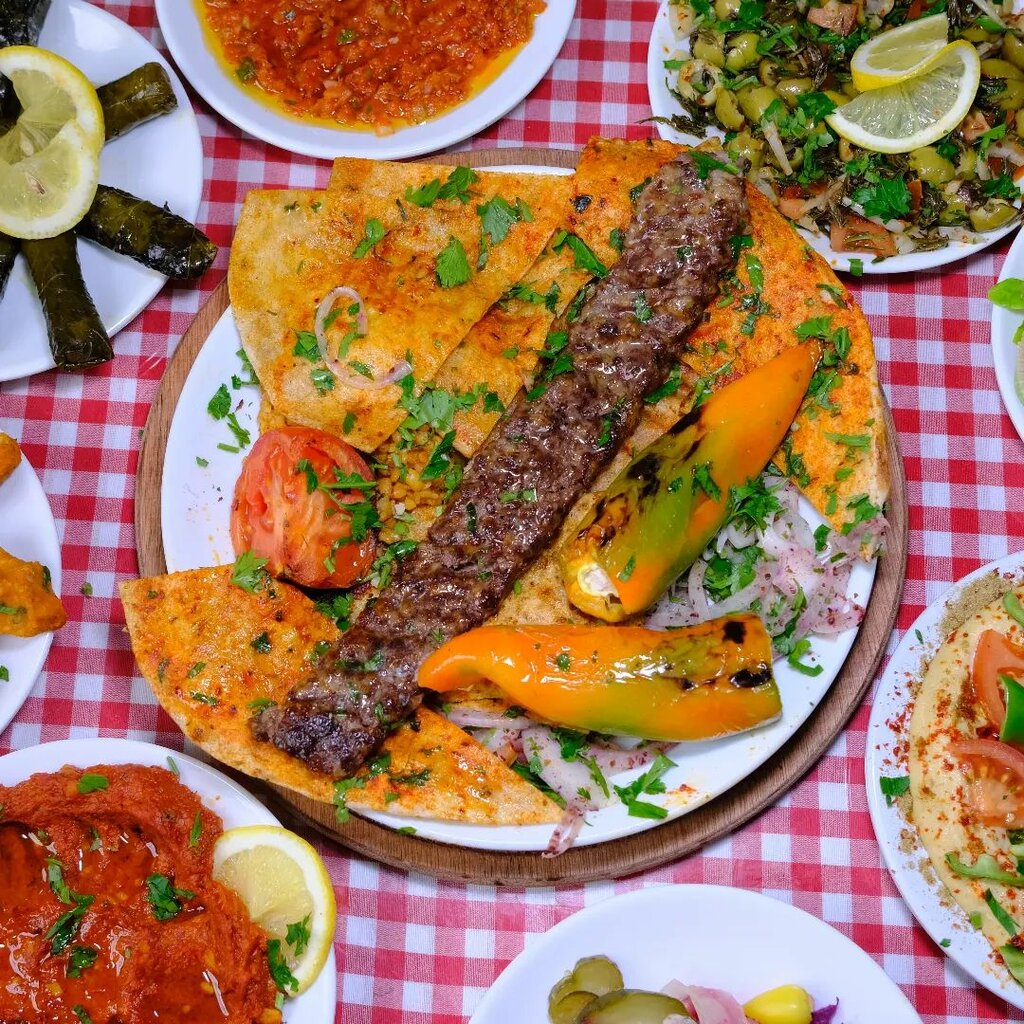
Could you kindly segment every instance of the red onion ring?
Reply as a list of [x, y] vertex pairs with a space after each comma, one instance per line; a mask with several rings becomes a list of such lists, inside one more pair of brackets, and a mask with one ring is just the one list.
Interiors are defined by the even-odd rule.
[[368, 331], [368, 319], [362, 297], [356, 290], [346, 286], [339, 286], [328, 293], [318, 306], [315, 317], [314, 330], [320, 355], [330, 370], [342, 383], [359, 390], [379, 390], [398, 381], [413, 371], [408, 360], [401, 360], [383, 377], [369, 379], [353, 373], [336, 358], [330, 355], [326, 329], [326, 320], [333, 310], [339, 298], [347, 298], [358, 305], [355, 326], [360, 335], [365, 336]]

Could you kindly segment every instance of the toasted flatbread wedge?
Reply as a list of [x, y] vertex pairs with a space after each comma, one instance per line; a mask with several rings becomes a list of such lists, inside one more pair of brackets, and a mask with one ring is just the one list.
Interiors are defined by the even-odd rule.
[[[509, 288], [521, 279], [548, 241], [562, 213], [570, 186], [566, 178], [554, 175], [479, 173], [467, 192], [422, 206], [406, 199], [406, 192], [449, 179], [453, 168], [427, 164], [395, 164], [352, 159], [338, 162], [330, 191], [252, 191], [246, 199], [232, 249], [229, 276], [231, 302], [243, 345], [274, 407], [291, 421], [327, 430], [370, 452], [393, 432], [405, 416], [397, 383], [366, 391], [329, 374], [310, 340], [318, 304], [331, 290], [345, 285], [363, 298], [368, 318], [367, 336], [350, 338], [342, 361], [350, 365], [353, 379], [381, 379], [405, 359], [412, 365], [416, 383], [428, 382], [470, 329]], [[341, 298], [335, 332], [347, 336], [355, 317], [347, 312], [351, 300]]]
[[18, 442], [7, 434], [0, 432], [0, 484], [7, 480], [20, 463], [22, 457]]
[[[253, 594], [231, 583], [231, 566], [196, 570], [123, 583], [120, 590], [133, 650], [143, 674], [164, 709], [195, 743], [218, 760], [245, 773], [324, 802], [332, 802], [336, 790], [332, 780], [309, 770], [303, 762], [253, 738], [248, 724], [254, 707], [281, 699], [310, 673], [310, 659], [339, 635], [334, 622], [317, 611], [312, 601], [294, 587], [275, 581]], [[352, 809], [387, 811], [393, 814], [488, 825], [557, 823], [560, 809], [469, 736], [441, 716], [424, 707], [413, 721], [389, 736], [362, 787], [347, 788], [346, 803]]]

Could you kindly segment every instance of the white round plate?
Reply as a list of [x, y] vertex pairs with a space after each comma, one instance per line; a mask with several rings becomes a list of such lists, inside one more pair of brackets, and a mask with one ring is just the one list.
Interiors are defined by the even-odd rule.
[[[1000, 229], [983, 234], [961, 229], [957, 238], [951, 238], [948, 246], [937, 250], [899, 255], [874, 263], [869, 254], [834, 253], [827, 236], [821, 233], [797, 229], [834, 270], [849, 271], [851, 258], [861, 258], [863, 274], [889, 274], [915, 272], [944, 266], [978, 253], [1018, 228], [1016, 221]], [[689, 43], [676, 39], [669, 20], [669, 1], [663, 0], [655, 20], [648, 50], [648, 90], [653, 116], [670, 117], [680, 112], [680, 106], [668, 87], [668, 73], [664, 67], [664, 60], [689, 56]], [[662, 138], [679, 144], [695, 145], [704, 140], [678, 131], [668, 125], [656, 121], [656, 128]], [[725, 134], [717, 128], [708, 128], [709, 136], [722, 138]]]
[[[277, 825], [281, 824], [256, 798], [216, 769], [178, 751], [139, 741], [105, 737], [67, 740], [47, 743], [14, 752], [0, 758], [0, 785], [12, 786], [24, 781], [34, 773], [55, 772], [66, 765], [84, 768], [102, 764], [113, 765], [135, 764], [168, 768], [170, 757], [178, 769], [180, 781], [199, 796], [205, 806], [220, 816], [226, 829], [252, 825]], [[296, 999], [285, 1001], [283, 1013], [284, 1024], [332, 1024], [335, 1018], [337, 991], [335, 952], [332, 948], [322, 971], [310, 988]]]
[[[230, 505], [244, 454], [218, 449], [218, 444], [234, 445], [227, 426], [210, 418], [205, 407], [221, 383], [229, 383], [233, 374], [242, 375], [238, 352], [242, 345], [229, 308], [211, 333], [197, 357], [182, 390], [169, 431], [161, 486], [161, 529], [167, 569], [171, 572], [235, 561], [229, 534]], [[754, 732], [709, 742], [680, 745], [668, 754], [679, 765], [666, 773], [668, 822], [700, 806], [740, 782], [779, 749], [805, 721], [836, 678], [856, 636], [856, 628], [830, 639], [815, 638], [812, 649], [825, 672], [810, 679], [780, 660], [774, 667], [784, 706], [782, 719]], [[473, 848], [499, 850], [545, 850], [551, 835], [550, 826], [496, 827], [416, 820], [417, 836]], [[624, 805], [619, 804], [588, 814], [588, 823], [576, 845], [588, 845], [623, 837], [657, 826], [660, 822], [629, 816]], [[260, 392], [250, 386], [231, 391], [239, 423], [257, 438]], [[855, 567], [850, 594], [863, 606], [870, 596], [875, 570], [874, 564]], [[408, 825], [408, 819], [374, 812], [368, 817], [395, 829]], [[619, 786], [640, 774], [640, 769], [614, 778]], [[816, 515], [805, 502], [801, 508], [816, 526]]]
[[797, 984], [809, 992], [817, 1009], [840, 1001], [834, 1024], [921, 1024], [919, 1017], [899, 988], [867, 954], [833, 928], [801, 910], [756, 892], [714, 885], [677, 885], [652, 887], [617, 896], [576, 913], [542, 935], [530, 936], [525, 949], [504, 971], [477, 1007], [470, 1024], [506, 1024], [511, 1020], [546, 1021], [550, 988], [584, 956], [606, 955], [620, 967], [627, 987], [658, 991], [671, 980], [725, 990], [742, 1002], [782, 984]]
[[[1017, 329], [1024, 321], [1023, 315], [994, 305], [992, 309], [991, 330], [992, 355], [998, 384], [1006, 410], [1018, 434], [1024, 439], [1024, 403], [1017, 395], [1014, 381], [1015, 367], [1020, 347], [1014, 343], [1013, 337]], [[1018, 235], [1011, 246], [1004, 263], [999, 277], [1000, 281], [1013, 277], [1024, 279], [1024, 235]]]
[[[39, 41], [41, 47], [56, 52], [78, 67], [94, 84], [105, 84], [148, 62], [157, 61], [167, 69], [178, 100], [178, 108], [105, 145], [101, 155], [101, 183], [128, 191], [194, 221], [199, 211], [204, 179], [201, 137], [191, 103], [181, 83], [169, 65], [141, 35], [118, 18], [83, 0], [61, 0], [52, 4]], [[167, 280], [163, 275], [83, 239], [78, 246], [84, 281], [109, 335], [114, 336], [146, 307]], [[0, 381], [11, 380], [48, 370], [54, 366], [41, 309], [23, 258], [19, 256], [0, 303], [0, 318], [6, 328], [0, 333]]]
[[327, 127], [285, 114], [253, 97], [210, 49], [201, 16], [193, 0], [155, 0], [160, 27], [170, 52], [186, 78], [207, 102], [226, 119], [253, 136], [291, 152], [324, 159], [346, 156], [380, 159], [399, 159], [437, 151], [477, 134], [511, 110], [532, 91], [553, 64], [569, 32], [575, 12], [575, 0], [546, 0], [546, 8], [536, 19], [531, 39], [499, 76], [477, 95], [436, 119], [387, 134]]
[[899, 801], [888, 807], [878, 779], [907, 776], [908, 731], [912, 701], [911, 689], [922, 677], [925, 669], [945, 638], [939, 627], [946, 611], [974, 581], [996, 571], [1017, 582], [1024, 576], [1024, 551], [1006, 556], [981, 567], [955, 584], [921, 614], [902, 639], [884, 673], [873, 701], [867, 737], [865, 776], [870, 816], [886, 865], [900, 893], [921, 926], [946, 954], [978, 983], [1016, 1007], [1024, 1010], [1024, 988], [1010, 977], [1005, 968], [995, 962], [993, 951], [981, 932], [971, 927], [966, 913], [949, 898], [948, 892], [929, 869], [927, 878], [920, 867], [929, 861], [924, 847], [907, 841], [917, 836]]
[[[61, 553], [55, 524], [51, 509], [41, 483], [25, 456], [8, 480], [0, 485], [0, 547], [19, 558], [39, 562], [49, 568], [54, 593], [61, 594]], [[30, 638], [0, 635], [0, 666], [6, 667], [9, 680], [0, 680], [0, 734], [4, 731], [26, 700], [42, 668], [52, 643], [53, 633], [46, 632]]]

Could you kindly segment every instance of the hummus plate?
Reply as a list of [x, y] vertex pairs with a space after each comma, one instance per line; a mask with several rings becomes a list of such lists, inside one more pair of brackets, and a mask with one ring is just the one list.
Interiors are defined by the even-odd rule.
[[889, 872], [915, 918], [946, 954], [976, 982], [1019, 1009], [1024, 1009], [1024, 990], [994, 959], [992, 948], [982, 933], [971, 926], [967, 913], [958, 906], [935, 875], [928, 856], [907, 813], [906, 798], [886, 797], [879, 779], [903, 779], [908, 773], [907, 751], [909, 726], [915, 688], [948, 632], [947, 614], [961, 603], [974, 584], [995, 573], [1017, 585], [1024, 577], [1024, 552], [1012, 554], [985, 565], [953, 585], [919, 616], [900, 642], [886, 670], [875, 697], [868, 730], [865, 768], [868, 802], [874, 830]]
[[[200, 797], [205, 806], [221, 817], [225, 829], [254, 825], [280, 825], [279, 821], [255, 798], [216, 769], [177, 751], [138, 741], [108, 738], [89, 738], [53, 742], [14, 752], [0, 758], [0, 785], [13, 786], [40, 772], [55, 772], [65, 765], [87, 767], [97, 764], [135, 764], [167, 768], [171, 757], [178, 769], [180, 782]], [[336, 1009], [336, 976], [335, 955], [332, 949], [320, 975], [309, 989], [296, 999], [285, 1002], [283, 1016], [285, 1024], [329, 1024], [334, 1021]]]

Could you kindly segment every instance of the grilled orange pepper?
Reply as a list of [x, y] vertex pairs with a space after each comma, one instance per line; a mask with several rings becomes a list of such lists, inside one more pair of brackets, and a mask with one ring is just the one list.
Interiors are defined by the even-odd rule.
[[466, 687], [486, 679], [498, 686], [511, 701], [546, 721], [580, 730], [666, 741], [703, 740], [747, 730], [776, 718], [781, 712], [781, 701], [772, 671], [771, 640], [759, 618], [750, 614], [722, 618], [679, 630], [659, 631], [636, 627], [574, 626], [483, 626], [456, 637], [429, 656], [419, 670], [419, 686], [441, 692]]
[[814, 342], [792, 347], [750, 373], [730, 383], [684, 417], [670, 432], [642, 452], [615, 480], [560, 553], [564, 584], [570, 601], [583, 612], [609, 622], [619, 622], [650, 607], [699, 556], [727, 519], [730, 489], [760, 475], [783, 440], [802, 402], [820, 354], [820, 347]]

